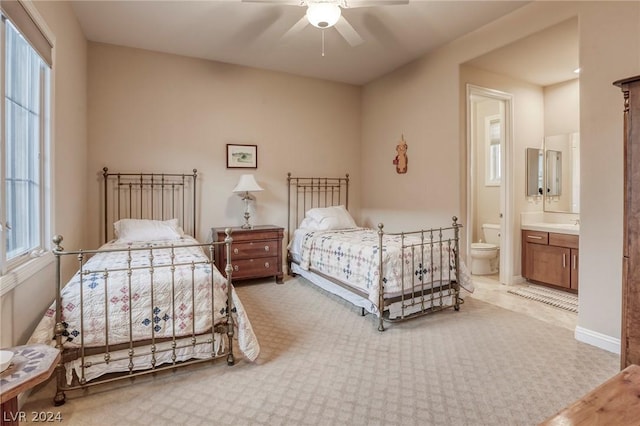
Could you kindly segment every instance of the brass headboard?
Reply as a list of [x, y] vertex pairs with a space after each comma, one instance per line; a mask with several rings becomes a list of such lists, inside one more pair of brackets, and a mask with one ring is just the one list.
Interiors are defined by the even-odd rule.
[[196, 194], [197, 169], [193, 169], [192, 173], [187, 174], [165, 173], [121, 173], [109, 172], [107, 167], [103, 167], [104, 193], [104, 242], [108, 241], [113, 235], [113, 223], [124, 218], [165, 220], [176, 218], [186, 234], [196, 237], [196, 203], [197, 199]]
[[287, 244], [291, 238], [291, 232], [296, 229], [304, 217], [307, 210], [317, 207], [325, 207], [343, 205], [348, 209], [349, 187], [349, 176], [348, 172], [344, 177], [293, 177], [289, 172], [287, 176], [288, 193]]

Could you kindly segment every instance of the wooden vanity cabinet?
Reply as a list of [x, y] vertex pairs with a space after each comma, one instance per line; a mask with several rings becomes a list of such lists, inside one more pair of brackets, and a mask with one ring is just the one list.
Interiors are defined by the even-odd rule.
[[573, 290], [578, 291], [578, 282], [579, 270], [578, 266], [579, 262], [579, 249], [575, 248], [571, 248], [571, 278], [570, 283], [571, 281], [570, 288]]
[[578, 249], [579, 237], [574, 235], [528, 230], [522, 230], [522, 276], [528, 280], [539, 283], [576, 291], [578, 290]]

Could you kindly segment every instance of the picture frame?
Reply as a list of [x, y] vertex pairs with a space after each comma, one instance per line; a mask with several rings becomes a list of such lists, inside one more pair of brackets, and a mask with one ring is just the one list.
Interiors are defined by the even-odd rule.
[[226, 144], [227, 156], [227, 168], [243, 168], [256, 169], [258, 164], [257, 149], [257, 145], [235, 144]]

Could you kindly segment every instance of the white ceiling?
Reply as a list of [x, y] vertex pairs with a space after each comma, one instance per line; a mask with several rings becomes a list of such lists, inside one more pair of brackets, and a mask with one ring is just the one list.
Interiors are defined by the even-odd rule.
[[[281, 38], [305, 14], [305, 9], [299, 6], [252, 3], [235, 0], [183, 1], [113, 1], [73, 1], [72, 6], [88, 40], [213, 60], [354, 84], [364, 84], [405, 64], [528, 3], [528, 1], [453, 1], [411, 0], [408, 5], [379, 6], [344, 9], [343, 15], [364, 40], [363, 44], [352, 48], [333, 28], [325, 30], [325, 56], [321, 56], [322, 48], [321, 30], [309, 25], [293, 37]], [[488, 66], [479, 62], [476, 66]], [[489, 63], [496, 64], [495, 58]]]

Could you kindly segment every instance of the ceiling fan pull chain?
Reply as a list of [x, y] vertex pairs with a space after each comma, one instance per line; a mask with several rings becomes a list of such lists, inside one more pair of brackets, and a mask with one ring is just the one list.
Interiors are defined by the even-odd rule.
[[324, 28], [322, 31], [321, 29], [322, 37], [322, 55], [324, 58], [325, 54], [325, 33]]

